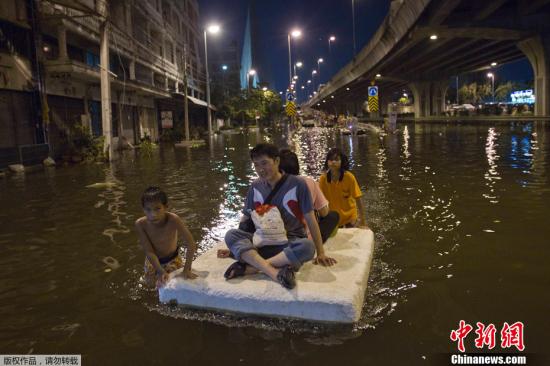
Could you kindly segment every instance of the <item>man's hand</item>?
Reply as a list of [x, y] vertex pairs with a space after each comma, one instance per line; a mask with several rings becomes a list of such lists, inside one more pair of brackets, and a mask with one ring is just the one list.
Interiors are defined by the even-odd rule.
[[184, 279], [194, 279], [198, 277], [198, 275], [194, 273], [190, 270], [185, 270], [182, 273], [182, 277], [183, 275]]
[[316, 264], [320, 264], [323, 266], [331, 266], [337, 263], [337, 261], [333, 258], [329, 257], [324, 254], [320, 254], [314, 259], [313, 263]]

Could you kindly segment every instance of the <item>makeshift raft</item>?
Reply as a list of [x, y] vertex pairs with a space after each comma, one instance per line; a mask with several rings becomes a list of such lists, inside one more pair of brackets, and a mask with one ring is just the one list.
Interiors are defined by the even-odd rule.
[[226, 311], [260, 316], [294, 318], [316, 321], [339, 323], [352, 323], [358, 321], [363, 305], [374, 250], [374, 236], [372, 230], [354, 229], [339, 229], [336, 235], [325, 243], [326, 254], [336, 259], [338, 263], [330, 268], [308, 262], [296, 274], [297, 286], [291, 290], [286, 289], [263, 274], [250, 275], [229, 280], [224, 279], [223, 274], [235, 259], [229, 258], [217, 258], [217, 249], [226, 248], [223, 243], [218, 244], [197, 258], [193, 263], [193, 271], [200, 276], [193, 280], [186, 280], [181, 277], [181, 270], [173, 272], [167, 284], [159, 290], [160, 301], [164, 303], [175, 302], [179, 305], [219, 311]]

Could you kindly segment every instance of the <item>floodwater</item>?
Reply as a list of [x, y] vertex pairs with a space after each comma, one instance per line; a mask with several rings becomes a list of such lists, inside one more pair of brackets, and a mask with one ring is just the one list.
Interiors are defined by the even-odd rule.
[[[160, 148], [149, 158], [130, 151], [112, 165], [98, 164], [54, 168], [0, 179], [0, 354], [83, 354], [83, 365], [194, 365], [229, 364], [304, 365], [338, 363], [353, 365], [407, 365], [448, 364], [449, 353], [457, 353], [457, 343], [449, 339], [461, 319], [475, 327], [464, 341], [467, 351], [475, 353], [476, 323], [495, 324], [497, 345], [491, 352], [519, 353], [516, 348], [501, 348], [500, 333], [503, 323], [523, 322], [525, 351], [532, 360], [547, 358], [550, 302], [550, 124], [534, 123], [426, 124], [404, 124], [396, 134], [381, 136], [373, 130], [364, 136], [342, 136], [328, 129], [314, 128], [291, 133], [287, 130], [215, 136], [206, 147], [188, 149]], [[173, 211], [184, 218], [203, 251], [222, 237], [227, 229], [235, 226], [247, 187], [255, 175], [248, 157], [248, 149], [263, 140], [291, 146], [298, 153], [304, 173], [318, 177], [328, 147], [339, 146], [350, 155], [352, 169], [364, 191], [368, 222], [376, 235], [376, 247], [362, 318], [355, 327], [334, 327], [304, 322], [192, 311], [158, 304], [157, 293], [140, 286], [144, 257], [133, 229], [133, 221], [142, 214], [139, 199], [146, 185], [161, 185], [168, 193]]]

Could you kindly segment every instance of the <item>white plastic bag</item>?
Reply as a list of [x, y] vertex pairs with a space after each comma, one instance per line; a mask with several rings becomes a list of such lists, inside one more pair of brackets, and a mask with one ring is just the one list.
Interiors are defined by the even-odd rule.
[[256, 230], [253, 236], [253, 242], [254, 246], [259, 247], [269, 245], [281, 245], [287, 243], [288, 241], [284, 224], [280, 212], [276, 206], [266, 205], [262, 205], [257, 208], [251, 213], [251, 217], [254, 223]]

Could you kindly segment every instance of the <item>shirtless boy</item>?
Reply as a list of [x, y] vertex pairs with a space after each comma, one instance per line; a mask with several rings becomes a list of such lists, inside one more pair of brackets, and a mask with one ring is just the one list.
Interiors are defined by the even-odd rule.
[[[156, 283], [157, 287], [164, 285], [168, 278], [168, 273], [183, 267], [183, 277], [187, 279], [193, 279], [198, 276], [190, 270], [197, 247], [193, 238], [183, 221], [178, 215], [167, 211], [168, 200], [166, 195], [159, 187], [149, 187], [144, 192], [141, 199], [143, 209], [146, 216], [137, 219], [135, 225], [141, 245], [146, 255], [145, 264], [145, 279], [147, 284], [151, 286]], [[185, 266], [179, 254], [178, 238], [183, 237], [187, 250]]]

